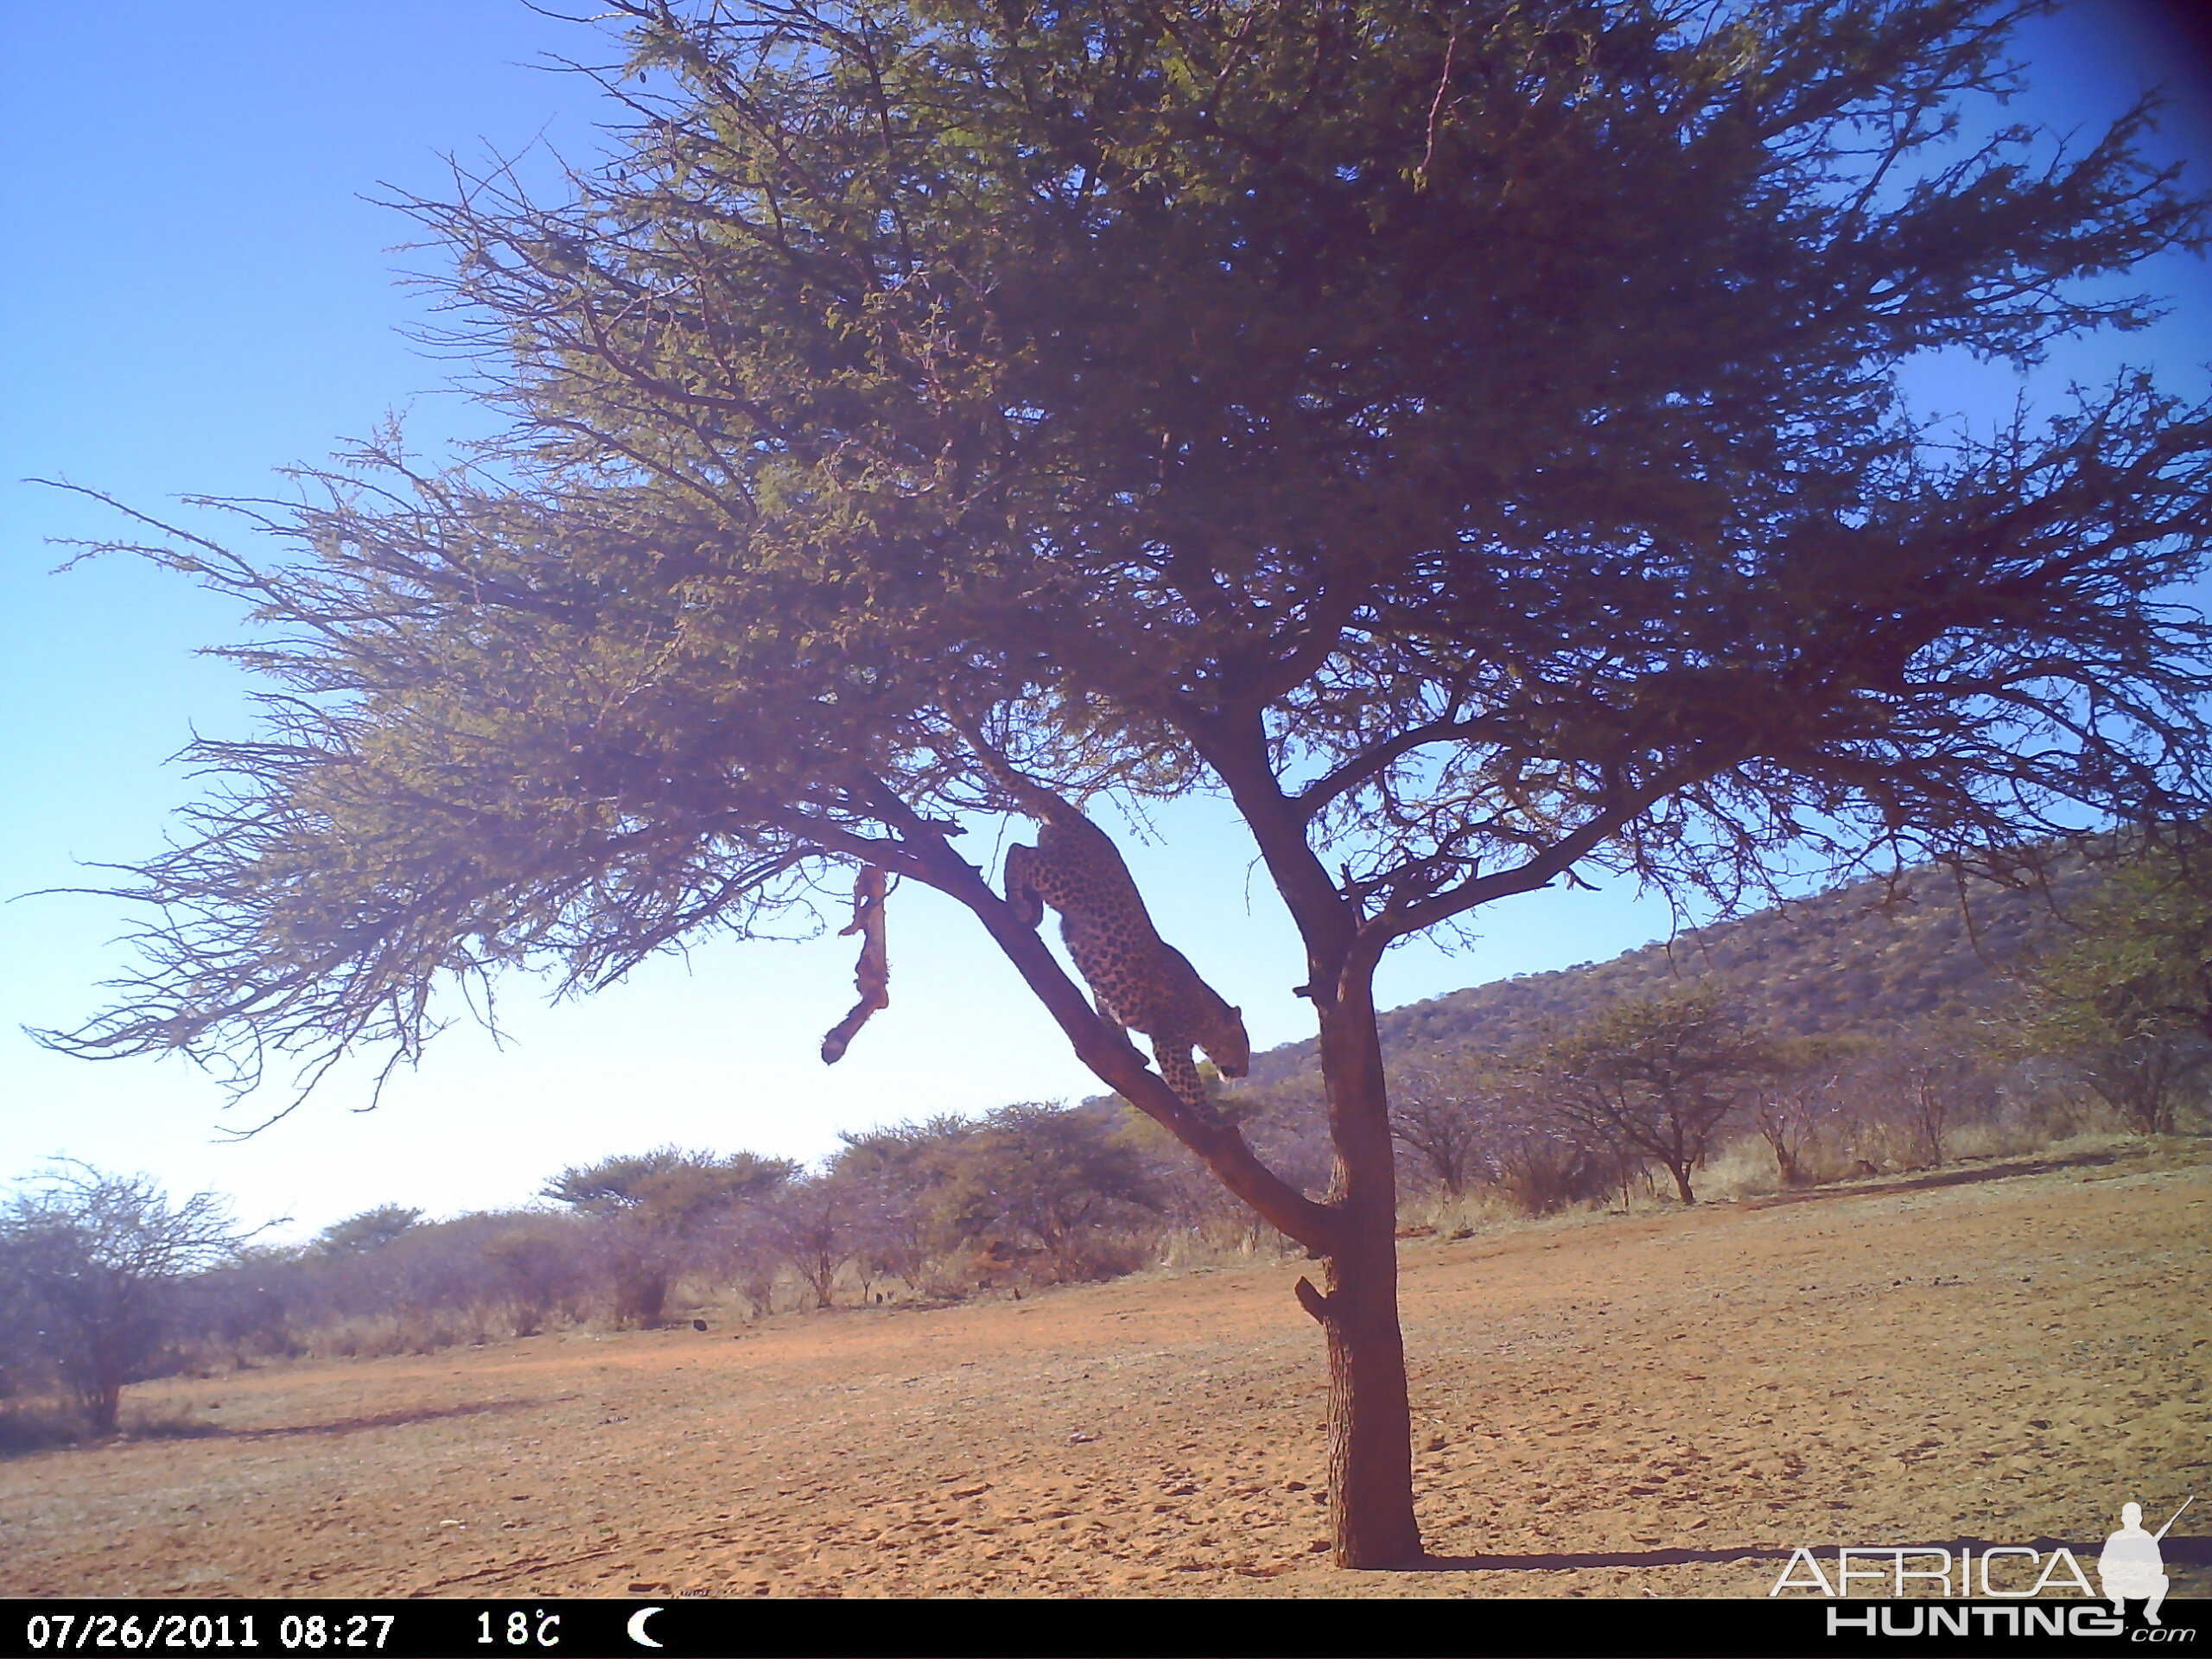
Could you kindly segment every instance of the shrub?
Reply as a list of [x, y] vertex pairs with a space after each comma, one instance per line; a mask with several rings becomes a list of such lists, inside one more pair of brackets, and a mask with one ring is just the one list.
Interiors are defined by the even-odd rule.
[[0, 1239], [7, 1247], [10, 1274], [29, 1335], [24, 1347], [51, 1367], [96, 1434], [115, 1432], [122, 1387], [155, 1374], [172, 1334], [180, 1288], [189, 1277], [233, 1257], [244, 1242], [221, 1199], [204, 1192], [174, 1205], [149, 1177], [108, 1174], [80, 1164], [68, 1164], [18, 1195], [0, 1213]]

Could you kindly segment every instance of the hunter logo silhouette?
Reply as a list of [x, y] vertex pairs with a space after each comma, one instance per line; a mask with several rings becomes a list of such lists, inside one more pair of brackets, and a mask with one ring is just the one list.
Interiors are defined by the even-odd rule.
[[2157, 1614], [2170, 1588], [2159, 1546], [2167, 1531], [2193, 1502], [2193, 1494], [2154, 1535], [2142, 1529], [2140, 1505], [2131, 1502], [2123, 1505], [2120, 1529], [2109, 1535], [2099, 1560], [2099, 1576], [2104, 1595], [2111, 1603], [2114, 1615], [2124, 1615], [2126, 1599], [2144, 1599], [2143, 1618], [2150, 1626], [2162, 1624]]

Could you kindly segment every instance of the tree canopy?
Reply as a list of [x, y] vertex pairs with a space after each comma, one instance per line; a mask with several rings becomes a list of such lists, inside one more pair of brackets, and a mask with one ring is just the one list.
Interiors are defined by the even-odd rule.
[[[145, 975], [67, 1046], [94, 1056], [180, 1049], [255, 1077], [270, 1054], [319, 1066], [364, 1043], [416, 1053], [440, 981], [545, 962], [585, 989], [700, 931], [771, 931], [822, 882], [862, 865], [938, 887], [974, 911], [1100, 1077], [1172, 1129], [1266, 1218], [1325, 1259], [1330, 1290], [1300, 1292], [1332, 1341], [1339, 1559], [1370, 1565], [1415, 1548], [1391, 1262], [1391, 1152], [1370, 979], [1390, 943], [1597, 863], [1726, 897], [1807, 857], [2004, 859], [2101, 812], [2190, 816], [2205, 803], [2207, 625], [2172, 600], [2212, 531], [2208, 411], [2139, 374], [1983, 435], [1935, 426], [1901, 394], [1900, 374], [1935, 352], [2034, 364], [2052, 340], [2154, 315], [2107, 279], [2203, 235], [2202, 207], [2135, 153], [2145, 111], [2075, 149], [2016, 126], [1972, 137], [1959, 112], [2016, 86], [2005, 41], [2025, 8], [1982, 0], [1821, 0], [1770, 9], [1638, 0], [1116, 0], [1048, 7], [939, 0], [614, 0], [628, 56], [603, 82], [632, 117], [611, 158], [539, 203], [497, 173], [411, 207], [452, 262], [444, 290], [510, 431], [453, 470], [374, 445], [303, 502], [240, 506], [295, 550], [270, 558], [186, 537], [147, 550], [254, 603], [269, 636], [232, 654], [275, 679], [267, 735], [194, 750], [226, 784], [133, 891], [162, 907]], [[1234, 803], [1304, 938], [1339, 1166], [1321, 1198], [1268, 1169], [1232, 1125], [1180, 1103], [952, 843], [967, 819], [1018, 805], [978, 758], [976, 737], [1065, 796], [1218, 790]]]
[[1623, 1002], [1549, 1046], [1543, 1067], [1560, 1085], [1561, 1108], [1602, 1141], [1662, 1163], [1672, 1175], [1681, 1203], [1694, 1203], [1693, 1172], [1703, 1162], [1722, 1124], [1745, 1104], [1756, 1081], [1777, 1069], [1772, 1042], [1710, 985], [1698, 985], [1671, 995]]
[[424, 1215], [420, 1208], [388, 1203], [346, 1217], [323, 1229], [315, 1241], [316, 1248], [335, 1257], [377, 1251], [416, 1226]]
[[179, 1285], [233, 1256], [252, 1235], [238, 1228], [224, 1199], [205, 1192], [175, 1203], [149, 1176], [111, 1173], [67, 1161], [0, 1204], [0, 1274], [12, 1294], [10, 1347], [50, 1360], [96, 1434], [116, 1431], [122, 1388], [146, 1376], [168, 1336]]
[[737, 1204], [761, 1198], [779, 1190], [798, 1170], [792, 1161], [741, 1152], [723, 1156], [665, 1145], [644, 1154], [613, 1157], [594, 1165], [567, 1168], [547, 1183], [541, 1194], [588, 1213], [634, 1217], [682, 1230]]
[[2136, 848], [2078, 907], [2073, 934], [2024, 973], [2024, 1005], [2014, 1036], [2030, 1047], [2063, 1055], [2126, 1119], [2149, 1132], [2172, 1132], [2179, 1098], [2212, 1071], [2212, 878], [2201, 823], [2167, 827], [2168, 836]]
[[2031, 362], [2050, 339], [2152, 311], [2077, 284], [2198, 235], [2197, 208], [2133, 156], [2133, 118], [2081, 154], [2031, 164], [2019, 135], [1956, 143], [1956, 95], [2003, 86], [2005, 9], [1961, 3], [1819, 4], [1737, 19], [1639, 7], [729, 8], [636, 3], [628, 99], [640, 119], [619, 158], [550, 207], [476, 183], [458, 202], [414, 204], [456, 257], [449, 289], [517, 424], [479, 470], [425, 474], [378, 448], [320, 505], [265, 511], [310, 556], [271, 567], [206, 546], [161, 550], [298, 633], [238, 654], [286, 683], [275, 741], [203, 748], [250, 796], [200, 810], [213, 836], [156, 867], [193, 963], [86, 1038], [104, 1048], [421, 1037], [431, 977], [550, 955], [588, 986], [702, 925], [758, 925], [822, 855], [892, 859], [909, 824], [990, 805], [944, 715], [999, 712], [1045, 772], [1077, 785], [1224, 783], [1245, 809], [1301, 921], [1379, 944], [1598, 855], [1692, 883], [1804, 838], [1954, 852], [2066, 827], [2075, 802], [2152, 809], [2197, 789], [2202, 624], [2156, 600], [2193, 567], [2207, 518], [2204, 417], [2132, 377], [2056, 420], [1934, 450], [1895, 392], [1899, 365], [1942, 346]]
[[2031, 985], [2057, 1040], [2124, 1040], [2182, 1034], [2212, 1043], [2212, 876], [2199, 830], [2178, 846], [2156, 844], [2138, 850], [2085, 899], [2076, 918], [2078, 931], [2031, 971]]

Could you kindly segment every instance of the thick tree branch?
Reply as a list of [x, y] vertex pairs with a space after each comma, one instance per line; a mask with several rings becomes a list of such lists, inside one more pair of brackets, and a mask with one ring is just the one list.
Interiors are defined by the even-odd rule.
[[895, 851], [876, 838], [861, 836], [825, 822], [794, 816], [789, 826], [834, 855], [874, 861], [944, 893], [971, 910], [1068, 1039], [1077, 1058], [1107, 1086], [1158, 1122], [1199, 1157], [1225, 1185], [1281, 1233], [1325, 1256], [1335, 1249], [1340, 1223], [1329, 1206], [1309, 1198], [1261, 1162], [1234, 1124], [1206, 1119], [1184, 1104], [1123, 1033], [1100, 1018], [1087, 995], [1071, 979], [1034, 928], [1024, 925], [978, 869], [951, 849], [944, 833], [906, 808], [887, 809], [901, 815]]
[[1363, 928], [1363, 941], [1378, 954], [1391, 940], [1426, 930], [1487, 903], [1545, 887], [1620, 832], [1659, 800], [1733, 762], [1715, 762], [1669, 772], [1664, 779], [1622, 795], [1575, 830], [1516, 867], [1474, 878], [1405, 907], [1388, 906]]
[[1175, 711], [1179, 725], [1198, 753], [1223, 780], [1257, 843], [1262, 857], [1300, 931], [1308, 953], [1312, 985], [1332, 984], [1356, 935], [1359, 919], [1356, 904], [1340, 892], [1306, 837], [1306, 817], [1284, 792], [1269, 760], [1265, 733], [1256, 711], [1211, 717], [1185, 706]]
[[1486, 734], [1504, 735], [1507, 725], [1497, 717], [1431, 721], [1406, 730], [1381, 743], [1365, 748], [1344, 761], [1290, 798], [1290, 804], [1307, 820], [1347, 792], [1357, 789], [1404, 756], [1433, 744], [1473, 740]]

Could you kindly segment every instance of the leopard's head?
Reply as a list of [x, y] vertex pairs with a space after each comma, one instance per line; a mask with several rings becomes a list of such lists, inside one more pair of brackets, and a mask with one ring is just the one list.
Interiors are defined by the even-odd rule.
[[1249, 1073], [1250, 1056], [1249, 1039], [1241, 1018], [1241, 1008], [1217, 1002], [1208, 1022], [1208, 1029], [1199, 1035], [1199, 1044], [1223, 1077], [1240, 1079]]

